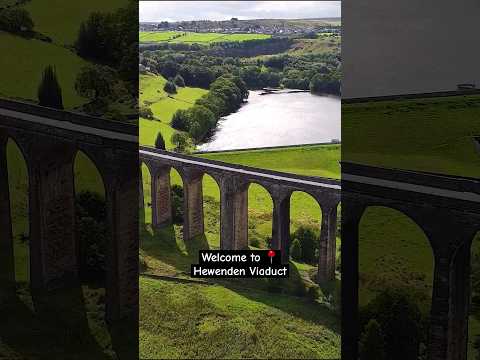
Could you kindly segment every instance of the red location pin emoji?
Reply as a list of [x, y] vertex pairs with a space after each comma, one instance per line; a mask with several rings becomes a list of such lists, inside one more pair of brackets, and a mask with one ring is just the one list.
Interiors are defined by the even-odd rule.
[[271, 250], [269, 250], [267, 254], [268, 257], [270, 257], [271, 263], [272, 265], [273, 261], [273, 257], [275, 256], [275, 251]]

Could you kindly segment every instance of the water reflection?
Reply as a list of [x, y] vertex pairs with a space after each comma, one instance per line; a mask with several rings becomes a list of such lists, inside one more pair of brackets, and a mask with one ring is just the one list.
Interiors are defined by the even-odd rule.
[[326, 142], [341, 138], [341, 101], [337, 97], [313, 95], [309, 93], [296, 93], [261, 95], [259, 91], [250, 91], [249, 101], [239, 111], [220, 120], [217, 131], [209, 142], [197, 147], [202, 151], [226, 150], [235, 149], [303, 144]]

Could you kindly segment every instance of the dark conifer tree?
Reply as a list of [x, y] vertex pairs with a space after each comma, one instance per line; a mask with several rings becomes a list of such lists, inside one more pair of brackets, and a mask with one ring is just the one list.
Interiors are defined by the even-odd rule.
[[163, 137], [160, 132], [159, 132], [156, 139], [155, 143], [155, 147], [158, 149], [165, 150], [165, 142], [163, 138]]
[[61, 88], [57, 79], [55, 68], [50, 65], [45, 68], [43, 73], [41, 82], [38, 88], [38, 99], [41, 106], [49, 107], [59, 109], [64, 109], [63, 105], [62, 94]]

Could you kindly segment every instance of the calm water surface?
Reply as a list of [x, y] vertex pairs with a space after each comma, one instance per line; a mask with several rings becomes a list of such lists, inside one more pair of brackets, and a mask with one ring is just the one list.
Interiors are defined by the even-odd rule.
[[236, 112], [221, 119], [216, 132], [209, 142], [197, 147], [202, 151], [209, 151], [276, 146], [329, 142], [333, 139], [341, 139], [341, 100], [336, 97], [313, 95], [309, 93], [296, 93], [261, 95], [259, 91], [250, 91], [248, 102]]

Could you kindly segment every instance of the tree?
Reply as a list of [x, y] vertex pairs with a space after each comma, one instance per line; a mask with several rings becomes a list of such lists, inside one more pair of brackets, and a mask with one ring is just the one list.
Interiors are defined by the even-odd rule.
[[301, 245], [302, 253], [302, 259], [306, 262], [311, 263], [315, 262], [316, 257], [315, 254], [318, 247], [318, 236], [314, 230], [310, 227], [300, 226], [295, 232], [292, 237], [293, 239], [297, 239]]
[[417, 360], [419, 351], [419, 343], [425, 339], [423, 328], [423, 322], [420, 311], [408, 289], [387, 288], [381, 292], [367, 305], [360, 312], [360, 325], [366, 332], [367, 326], [371, 319], [375, 319], [378, 323], [383, 333], [385, 342], [385, 355], [388, 360]]
[[361, 337], [359, 345], [359, 359], [362, 360], [385, 360], [384, 340], [380, 325], [375, 319], [371, 319], [368, 323]]
[[113, 84], [115, 81], [115, 72], [110, 67], [101, 65], [87, 65], [82, 68], [77, 76], [75, 84], [75, 88], [78, 94], [94, 101], [110, 96], [113, 92]]
[[171, 81], [167, 81], [165, 85], [164, 86], [163, 90], [169, 94], [173, 94], [177, 93], [175, 84]]
[[63, 109], [62, 91], [57, 79], [55, 68], [50, 65], [45, 68], [42, 77], [42, 79], [38, 88], [38, 96], [39, 104], [42, 106], [60, 109]]
[[185, 87], [185, 83], [183, 77], [181, 75], [177, 74], [174, 79], [174, 84], [179, 87]]
[[155, 143], [155, 148], [158, 149], [165, 150], [165, 142], [163, 138], [163, 137], [160, 132], [158, 132], [157, 137]]
[[316, 74], [311, 80], [309, 86], [311, 93], [326, 93], [331, 94], [340, 95], [340, 79], [335, 73], [333, 74], [327, 73], [329, 74]]
[[188, 131], [189, 129], [189, 119], [188, 112], [187, 110], [179, 109], [174, 114], [171, 121], [171, 125], [174, 129], [182, 131]]
[[188, 144], [188, 140], [186, 135], [184, 133], [176, 132], [171, 136], [171, 141], [175, 146], [175, 151], [179, 152], [183, 152], [186, 148]]
[[301, 261], [302, 257], [302, 250], [301, 245], [298, 239], [294, 239], [292, 243], [290, 251], [291, 257], [293, 260], [297, 261]]
[[16, 34], [26, 32], [24, 33], [32, 32], [34, 25], [32, 20], [28, 11], [23, 8], [19, 7], [7, 9], [2, 9], [0, 12], [0, 30]]
[[215, 116], [212, 111], [205, 107], [200, 105], [195, 105], [188, 110], [190, 122], [189, 131], [190, 136], [198, 143], [204, 140], [205, 136], [214, 128], [216, 124], [216, 120]]

